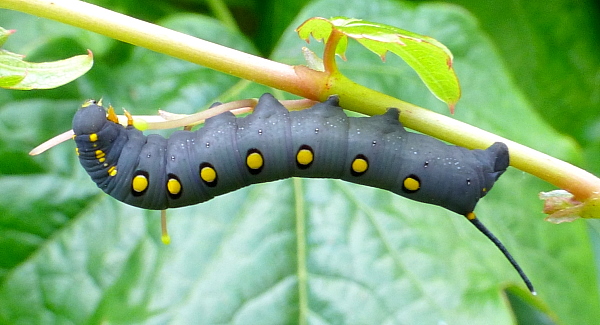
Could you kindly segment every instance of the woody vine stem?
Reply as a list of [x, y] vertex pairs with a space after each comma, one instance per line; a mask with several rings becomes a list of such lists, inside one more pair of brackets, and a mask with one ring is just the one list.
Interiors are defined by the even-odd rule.
[[325, 72], [315, 71], [303, 66], [291, 66], [255, 56], [196, 38], [155, 25], [84, 2], [68, 0], [1, 0], [0, 8], [10, 9], [65, 23], [104, 35], [125, 42], [178, 58], [314, 100], [323, 100], [332, 94], [339, 94], [343, 108], [370, 115], [382, 114], [387, 107], [398, 107], [401, 111], [401, 121], [407, 127], [455, 144], [469, 148], [484, 148], [497, 141], [505, 142], [509, 147], [512, 166], [529, 173], [570, 192], [581, 202], [600, 196], [600, 179], [586, 171], [522, 145], [450, 118], [375, 91], [355, 83], [344, 76], [336, 69], [334, 50], [337, 42], [334, 30], [328, 42], [323, 60], [326, 68]]

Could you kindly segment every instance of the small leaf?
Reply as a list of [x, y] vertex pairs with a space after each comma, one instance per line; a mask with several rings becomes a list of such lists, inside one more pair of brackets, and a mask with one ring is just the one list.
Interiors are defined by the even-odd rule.
[[600, 197], [593, 197], [589, 198], [583, 202], [576, 200], [572, 194], [564, 190], [556, 190], [548, 192], [541, 192], [538, 197], [545, 202], [543, 212], [549, 215], [545, 220], [554, 223], [571, 222], [580, 218], [600, 218]]
[[0, 47], [6, 42], [9, 36], [15, 32], [15, 30], [7, 30], [1, 27], [0, 28]]
[[413, 69], [417, 72], [421, 79], [435, 96], [448, 104], [452, 112], [460, 96], [460, 88], [458, 80], [452, 65], [453, 57], [451, 53], [443, 44], [432, 38], [387, 25], [342, 17], [337, 17], [330, 20], [318, 17], [307, 20], [297, 30], [299, 37], [307, 41], [311, 34], [316, 40], [328, 39], [334, 29], [344, 35], [336, 47], [336, 53], [343, 58], [346, 50], [348, 37], [354, 39], [371, 51], [377, 54], [384, 60], [388, 51], [400, 56]]
[[25, 77], [25, 75], [10, 75], [8, 76], [0, 76], [0, 87], [3, 88], [10, 88], [16, 85], [22, 81]]
[[50, 62], [36, 63], [27, 62], [23, 60], [23, 56], [10, 52], [4, 50], [0, 50], [0, 87], [4, 88], [24, 90], [37, 89], [46, 89], [55, 88], [65, 84], [79, 77], [88, 71], [93, 66], [93, 55], [91, 51], [88, 51], [88, 55], [80, 55], [72, 57], [68, 59]]

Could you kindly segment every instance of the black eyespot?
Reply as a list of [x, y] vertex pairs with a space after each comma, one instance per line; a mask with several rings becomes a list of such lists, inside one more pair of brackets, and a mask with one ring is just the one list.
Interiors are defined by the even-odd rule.
[[251, 175], [255, 175], [259, 174], [262, 170], [264, 166], [264, 159], [262, 154], [258, 149], [254, 148], [248, 150], [246, 157], [246, 166]]
[[167, 179], [166, 187], [168, 196], [172, 199], [177, 199], [181, 197], [183, 191], [183, 187], [181, 182], [179, 178], [175, 175], [171, 173], [169, 173]]
[[131, 195], [138, 197], [144, 195], [147, 191], [150, 185], [149, 182], [149, 173], [145, 171], [141, 170], [135, 171], [131, 181]]
[[204, 162], [199, 165], [199, 175], [204, 184], [210, 187], [214, 187], [217, 185], [218, 181], [218, 175], [216, 170], [212, 164], [205, 162]]
[[360, 176], [366, 173], [369, 167], [369, 162], [366, 156], [362, 155], [363, 154], [359, 154], [357, 155], [356, 155], [351, 164], [350, 171], [351, 175], [354, 176]]
[[310, 146], [306, 145], [302, 145], [298, 150], [296, 156], [296, 166], [300, 169], [307, 169], [311, 166], [314, 161], [314, 154], [313, 150]]
[[403, 181], [403, 186], [402, 188], [404, 192], [409, 193], [413, 193], [417, 192], [420, 188], [421, 186], [421, 182], [419, 177], [413, 174], [409, 174]]

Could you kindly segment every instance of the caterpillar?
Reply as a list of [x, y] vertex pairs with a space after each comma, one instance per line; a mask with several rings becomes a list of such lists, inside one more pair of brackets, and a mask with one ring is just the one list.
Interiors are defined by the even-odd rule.
[[485, 150], [473, 150], [446, 144], [432, 137], [406, 131], [399, 121], [399, 110], [389, 108], [385, 114], [371, 117], [348, 117], [339, 105], [338, 97], [334, 96], [305, 110], [289, 111], [270, 94], [264, 94], [260, 98], [252, 114], [237, 119], [230, 111], [207, 119], [204, 126], [195, 131], [176, 131], [167, 138], [155, 134], [145, 135], [131, 125], [123, 127], [95, 101], [88, 101], [78, 110], [73, 119], [73, 128], [79, 161], [99, 188], [119, 201], [145, 209], [162, 210], [196, 204], [252, 184], [272, 181], [290, 177], [333, 178], [387, 190], [410, 199], [440, 206], [464, 216], [498, 247], [518, 272], [531, 292], [535, 292], [528, 278], [500, 241], [475, 217], [474, 210], [477, 202], [490, 191], [493, 185], [509, 166], [509, 153], [506, 144], [497, 141]]

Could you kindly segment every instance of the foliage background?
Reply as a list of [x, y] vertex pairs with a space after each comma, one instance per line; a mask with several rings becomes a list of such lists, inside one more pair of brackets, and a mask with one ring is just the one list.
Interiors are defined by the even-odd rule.
[[[88, 47], [95, 53], [95, 66], [87, 75], [70, 84], [51, 91], [0, 92], [0, 323], [297, 323], [306, 320], [312, 324], [525, 323], [528, 318], [572, 324], [591, 324], [600, 317], [598, 270], [600, 247], [600, 226], [595, 220], [556, 225], [544, 223], [536, 193], [553, 187], [511, 168], [476, 210], [484, 223], [506, 244], [538, 287], [540, 301], [506, 299], [501, 290], [512, 283], [522, 286], [514, 271], [489, 242], [461, 218], [441, 209], [412, 202], [384, 192], [336, 181], [316, 180], [288, 180], [247, 188], [200, 205], [170, 212], [171, 246], [160, 244], [158, 214], [125, 206], [101, 194], [78, 165], [70, 142], [32, 159], [26, 153], [37, 144], [69, 128], [72, 115], [84, 98], [99, 98], [142, 115], [160, 108], [175, 112], [192, 112], [211, 102], [258, 96], [270, 89], [70, 27], [23, 14], [1, 10], [0, 26], [19, 30], [4, 46], [10, 51], [26, 54], [30, 61], [46, 61], [84, 53]], [[388, 24], [438, 38], [453, 51], [463, 92], [455, 117], [599, 173], [600, 139], [600, 71], [598, 7], [593, 1], [514, 2], [476, 1], [435, 2], [373, 1], [227, 1], [239, 29], [211, 17], [227, 17], [202, 0], [149, 2], [104, 0], [93, 3], [215, 42], [291, 64], [303, 64], [300, 47], [305, 45], [292, 31], [309, 16], [350, 16]], [[390, 55], [385, 62], [353, 45], [340, 69], [355, 81], [446, 115], [448, 110], [434, 98], [400, 60]], [[537, 303], [544, 306], [542, 315], [529, 308]], [[311, 41], [310, 47], [319, 54], [323, 45]]]

